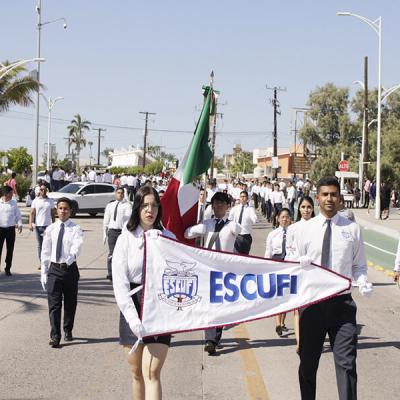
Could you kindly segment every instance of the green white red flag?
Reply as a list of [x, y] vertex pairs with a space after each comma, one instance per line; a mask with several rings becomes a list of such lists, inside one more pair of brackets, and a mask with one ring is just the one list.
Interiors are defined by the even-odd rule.
[[207, 171], [210, 165], [212, 154], [209, 144], [209, 118], [215, 111], [215, 93], [211, 87], [208, 86], [204, 88], [204, 101], [203, 108], [198, 121], [193, 138], [185, 156], [171, 180], [161, 201], [163, 209], [163, 215], [162, 220], [165, 228], [174, 233], [179, 241], [188, 242], [184, 237], [184, 232], [186, 228], [197, 223], [198, 202], [199, 188], [192, 182], [199, 176]]

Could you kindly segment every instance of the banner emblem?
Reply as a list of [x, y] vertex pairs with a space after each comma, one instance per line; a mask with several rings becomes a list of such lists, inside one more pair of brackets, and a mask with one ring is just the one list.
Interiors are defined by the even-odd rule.
[[158, 294], [158, 298], [170, 306], [177, 307], [177, 311], [183, 311], [183, 307], [187, 307], [197, 303], [201, 300], [201, 296], [197, 296], [198, 288], [198, 276], [194, 273], [193, 269], [197, 263], [189, 262], [178, 262], [169, 260], [165, 260], [168, 267], [166, 267], [162, 276], [162, 288], [163, 292]]

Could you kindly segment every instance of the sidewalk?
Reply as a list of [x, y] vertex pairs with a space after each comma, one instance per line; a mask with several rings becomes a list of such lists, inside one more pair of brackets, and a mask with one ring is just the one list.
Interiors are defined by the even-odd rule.
[[366, 208], [354, 208], [350, 210], [352, 210], [356, 218], [357, 223], [358, 223], [363, 227], [370, 230], [373, 230], [377, 232], [390, 237], [398, 241], [400, 234], [400, 210], [393, 208], [390, 211], [389, 218], [386, 220], [379, 220], [375, 219], [375, 210], [373, 209], [368, 212]]

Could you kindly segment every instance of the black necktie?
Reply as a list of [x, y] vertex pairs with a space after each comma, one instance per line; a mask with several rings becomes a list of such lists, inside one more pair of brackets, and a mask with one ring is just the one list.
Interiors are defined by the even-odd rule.
[[244, 210], [244, 205], [242, 205], [241, 210], [239, 217], [238, 223], [240, 224], [242, 223], [242, 219]]
[[331, 220], [326, 220], [326, 229], [324, 235], [322, 248], [321, 259], [321, 265], [324, 267], [329, 268], [331, 267], [329, 261], [331, 242], [331, 232], [332, 234], [331, 227]]
[[284, 259], [286, 255], [286, 239], [287, 229], [285, 228], [283, 228], [283, 232], [282, 245], [282, 249], [281, 253], [282, 259]]
[[61, 223], [61, 224], [58, 236], [56, 250], [56, 261], [57, 263], [60, 259], [62, 255], [62, 248], [64, 232], [64, 223]]
[[117, 210], [120, 203], [121, 202], [117, 201], [117, 204], [114, 210], [114, 214], [113, 218], [115, 222], [116, 221], [117, 215]]
[[200, 209], [200, 213], [198, 223], [202, 223], [203, 222], [204, 214], [204, 206], [202, 203], [201, 205], [199, 204]]

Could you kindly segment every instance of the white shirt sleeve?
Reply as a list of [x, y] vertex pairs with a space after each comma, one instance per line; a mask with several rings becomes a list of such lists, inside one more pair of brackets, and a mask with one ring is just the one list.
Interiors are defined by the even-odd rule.
[[128, 241], [129, 239], [128, 234], [121, 234], [118, 238], [113, 252], [112, 269], [112, 273], [114, 293], [117, 304], [120, 310], [124, 316], [128, 324], [138, 317], [138, 315], [132, 299], [129, 295], [130, 289], [130, 282], [128, 276], [128, 251], [129, 245]]
[[114, 203], [108, 203], [106, 207], [103, 220], [103, 228], [107, 228], [109, 224], [111, 216], [111, 205]]
[[74, 229], [72, 236], [72, 243], [70, 249], [69, 254], [65, 262], [69, 265], [76, 261], [78, 256], [79, 256], [81, 248], [83, 241], [83, 233], [81, 229], [77, 226], [75, 226]]
[[198, 237], [204, 236], [206, 232], [206, 229], [204, 224], [199, 224], [195, 225], [186, 229], [184, 235], [184, 237], [188, 239], [192, 239]]
[[400, 270], [400, 240], [399, 240], [396, 256], [395, 262], [394, 271], [399, 272]]

